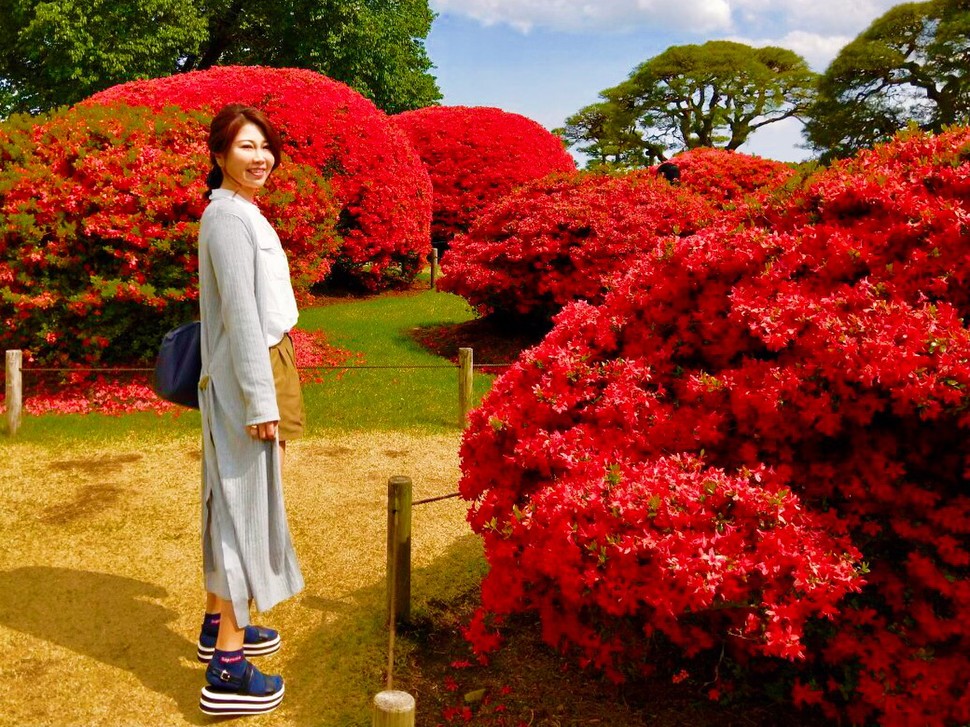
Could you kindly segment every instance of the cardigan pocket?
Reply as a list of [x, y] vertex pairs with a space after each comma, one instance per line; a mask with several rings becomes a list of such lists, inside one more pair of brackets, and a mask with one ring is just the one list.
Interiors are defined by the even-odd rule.
[[266, 272], [266, 279], [275, 285], [280, 281], [285, 281], [289, 284], [289, 269], [287, 257], [279, 242], [260, 239], [258, 243], [258, 254], [260, 258], [260, 267]]

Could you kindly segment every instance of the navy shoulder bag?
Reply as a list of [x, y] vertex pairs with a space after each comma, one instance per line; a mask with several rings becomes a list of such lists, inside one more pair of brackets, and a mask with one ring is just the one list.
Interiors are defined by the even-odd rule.
[[199, 408], [198, 389], [201, 371], [201, 323], [197, 321], [184, 324], [168, 332], [162, 340], [154, 371], [154, 389], [158, 396], [167, 401], [192, 408]]

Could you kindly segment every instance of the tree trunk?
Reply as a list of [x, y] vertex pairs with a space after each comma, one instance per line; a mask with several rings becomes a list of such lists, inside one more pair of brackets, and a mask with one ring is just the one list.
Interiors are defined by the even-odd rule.
[[209, 40], [195, 66], [196, 70], [205, 70], [210, 68], [218, 62], [225, 51], [231, 46], [233, 38], [233, 30], [242, 13], [243, 5], [242, 0], [235, 0], [222, 18], [214, 18], [210, 24]]

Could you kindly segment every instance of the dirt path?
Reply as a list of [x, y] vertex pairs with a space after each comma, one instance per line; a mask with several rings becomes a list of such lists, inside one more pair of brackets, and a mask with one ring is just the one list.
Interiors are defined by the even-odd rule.
[[[83, 444], [54, 448], [6, 443], [0, 453], [5, 461], [0, 528], [0, 725], [191, 725], [212, 723], [196, 707], [204, 672], [193, 656], [202, 603], [198, 530], [199, 450], [196, 436], [162, 442], [145, 435], [108, 448]], [[424, 435], [368, 433], [302, 440], [289, 447], [284, 480], [291, 527], [308, 586], [302, 594], [267, 613], [259, 620], [282, 631], [285, 648], [260, 662], [267, 671], [285, 674], [288, 698], [274, 714], [246, 720], [251, 725], [368, 725], [370, 697], [382, 688], [386, 644], [383, 626], [387, 477], [401, 473], [413, 477], [415, 499], [446, 494], [457, 489], [459, 434]], [[465, 507], [459, 499], [414, 508], [413, 549], [415, 608], [420, 610], [422, 599], [444, 598], [478, 575], [468, 566], [480, 553], [464, 521]]]

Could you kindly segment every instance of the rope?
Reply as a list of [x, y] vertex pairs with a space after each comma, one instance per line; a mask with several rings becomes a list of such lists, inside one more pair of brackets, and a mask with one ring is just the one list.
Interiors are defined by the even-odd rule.
[[451, 498], [460, 497], [460, 492], [456, 492], [445, 495], [417, 500], [412, 502], [412, 507], [418, 505], [431, 503]]
[[[456, 365], [451, 365], [430, 364], [428, 365], [361, 365], [357, 366], [339, 365], [332, 365], [297, 367], [298, 370], [343, 370], [366, 369], [451, 369], [460, 368]], [[60, 368], [46, 367], [22, 367], [20, 371], [27, 372], [153, 372], [155, 368], [113, 367], [64, 367]], [[511, 363], [475, 363], [472, 368], [496, 368], [511, 367]]]
[[155, 368], [138, 368], [116, 367], [82, 367], [60, 368], [34, 367], [22, 367], [21, 370], [25, 372], [31, 371], [48, 372], [144, 372], [152, 372]]

